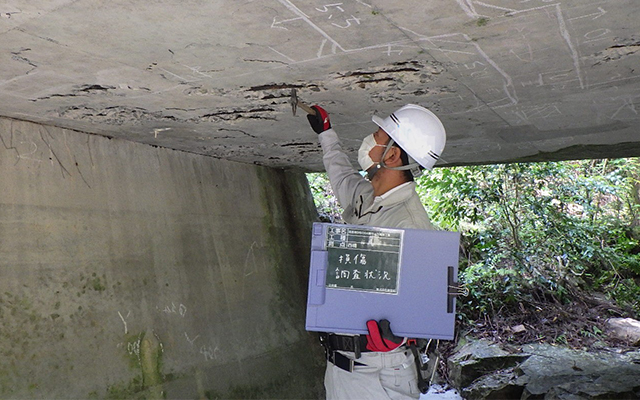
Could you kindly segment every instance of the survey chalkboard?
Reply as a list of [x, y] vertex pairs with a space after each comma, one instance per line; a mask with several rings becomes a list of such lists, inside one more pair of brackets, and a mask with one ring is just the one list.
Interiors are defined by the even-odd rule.
[[403, 230], [373, 227], [360, 227], [356, 228], [332, 226], [326, 230], [326, 247], [328, 259], [328, 264], [326, 272], [326, 287], [330, 288], [359, 291], [397, 294], [400, 272]]
[[454, 336], [455, 318], [455, 292], [460, 284], [456, 281], [459, 249], [459, 233], [452, 232], [321, 223], [315, 222], [312, 228], [307, 309], [305, 328], [310, 331], [329, 332], [344, 334], [367, 334], [367, 320], [389, 319], [396, 335], [404, 337], [452, 340]]

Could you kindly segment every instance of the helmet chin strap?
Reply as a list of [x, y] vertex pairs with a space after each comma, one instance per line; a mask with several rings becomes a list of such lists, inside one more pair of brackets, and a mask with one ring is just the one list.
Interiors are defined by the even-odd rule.
[[371, 181], [378, 171], [383, 168], [390, 169], [394, 169], [396, 168], [385, 166], [384, 159], [390, 149], [394, 145], [394, 140], [391, 138], [386, 146], [384, 151], [379, 162], [371, 167], [366, 171], [368, 180]]
[[375, 165], [371, 167], [366, 171], [367, 177], [368, 180], [371, 181], [375, 175], [381, 168], [382, 167], [378, 164]]

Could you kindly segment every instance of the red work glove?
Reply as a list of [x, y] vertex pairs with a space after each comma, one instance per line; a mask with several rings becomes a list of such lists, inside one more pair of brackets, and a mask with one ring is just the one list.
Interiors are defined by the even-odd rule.
[[310, 107], [316, 111], [316, 115], [308, 114], [307, 117], [311, 126], [314, 131], [319, 134], [331, 128], [331, 126], [328, 113], [322, 108], [316, 105]]
[[367, 344], [366, 348], [369, 350], [379, 352], [387, 352], [395, 349], [403, 343], [404, 338], [396, 336], [392, 333], [389, 320], [384, 319], [379, 321], [373, 320], [369, 320], [367, 323], [367, 328], [369, 333], [367, 336]]

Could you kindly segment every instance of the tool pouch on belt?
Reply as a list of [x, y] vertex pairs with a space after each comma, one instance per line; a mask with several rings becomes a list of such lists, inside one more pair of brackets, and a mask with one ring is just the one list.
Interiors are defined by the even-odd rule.
[[[409, 339], [407, 345], [414, 355], [414, 360], [417, 372], [418, 384], [419, 389], [422, 394], [426, 394], [429, 390], [431, 378], [430, 373], [432, 369], [428, 364], [429, 358], [426, 358], [426, 353], [428, 345], [421, 340]], [[422, 354], [417, 350], [420, 348], [425, 348], [424, 359]], [[436, 368], [435, 362], [433, 366], [433, 368]]]

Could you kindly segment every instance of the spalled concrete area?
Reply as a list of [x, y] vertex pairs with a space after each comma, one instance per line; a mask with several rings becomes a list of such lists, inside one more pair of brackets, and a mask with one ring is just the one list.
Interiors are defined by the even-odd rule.
[[0, 5], [0, 115], [264, 166], [322, 170], [320, 151], [304, 116], [292, 117], [289, 99], [291, 88], [297, 88], [302, 101], [324, 105], [353, 159], [360, 140], [374, 128], [369, 119], [374, 112], [384, 115], [411, 101], [436, 111], [449, 133], [442, 165], [640, 155], [638, 106], [640, 99], [640, 6], [637, 0], [413, 0], [391, 1], [359, 0], [324, 2], [309, 0], [240, 1], [236, 0], [134, 2], [127, 0], [11, 0]]
[[159, 398], [164, 392], [168, 398], [244, 397], [251, 395], [318, 398], [322, 383], [322, 363], [314, 337], [304, 331], [310, 223], [316, 216], [304, 174], [248, 165], [35, 124], [0, 118], [0, 398]]

